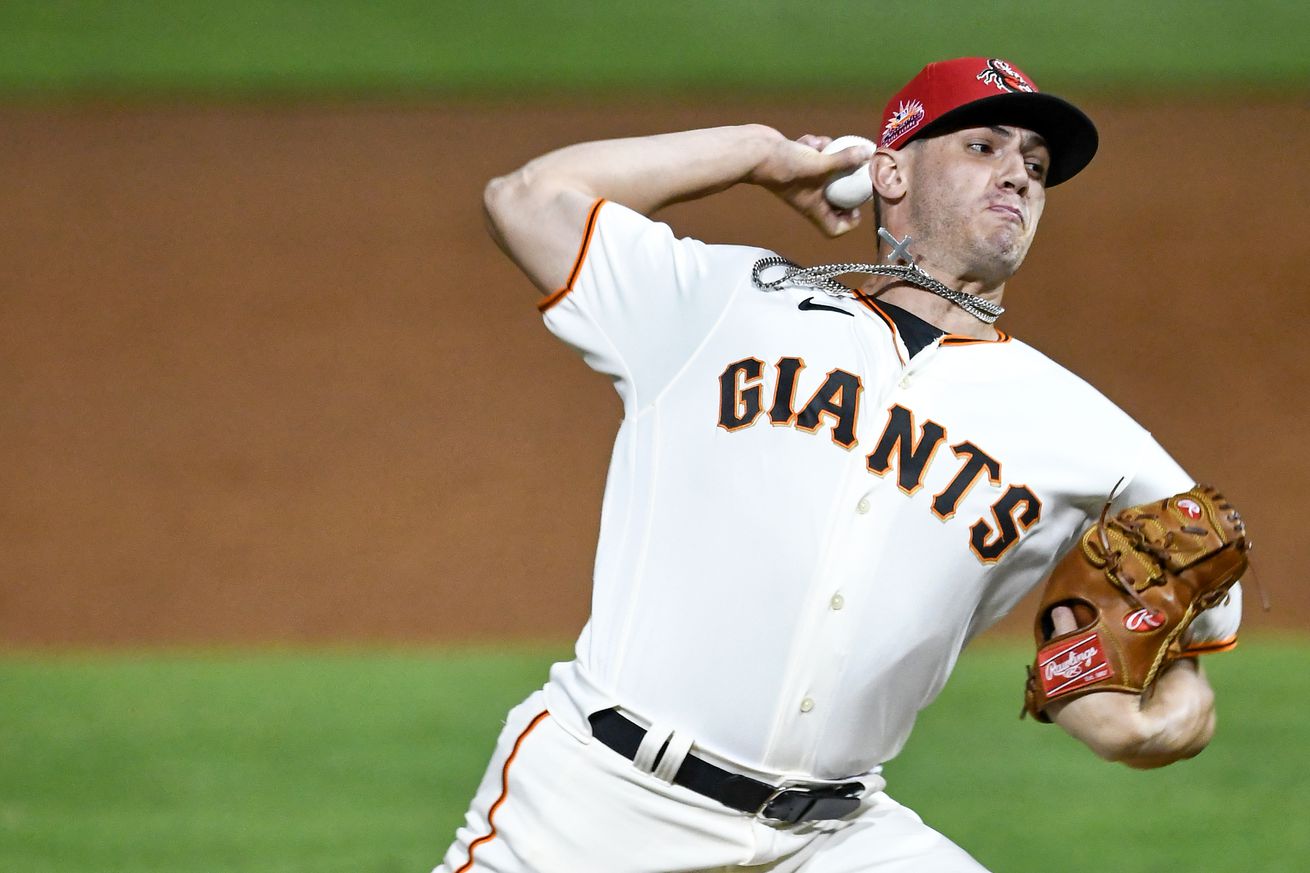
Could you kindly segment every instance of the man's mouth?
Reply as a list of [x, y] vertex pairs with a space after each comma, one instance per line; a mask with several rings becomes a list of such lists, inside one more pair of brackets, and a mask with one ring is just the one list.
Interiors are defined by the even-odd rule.
[[1019, 208], [1003, 204], [993, 204], [989, 207], [989, 211], [993, 211], [1012, 218], [1022, 226], [1026, 223], [1022, 212]]

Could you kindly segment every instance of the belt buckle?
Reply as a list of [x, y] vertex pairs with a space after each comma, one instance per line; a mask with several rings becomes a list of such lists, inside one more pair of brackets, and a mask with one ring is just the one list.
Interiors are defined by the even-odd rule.
[[803, 821], [816, 820], [832, 820], [842, 818], [858, 808], [865, 786], [857, 781], [833, 786], [817, 786], [784, 783], [773, 791], [756, 812], [756, 816], [768, 820], [792, 824]]

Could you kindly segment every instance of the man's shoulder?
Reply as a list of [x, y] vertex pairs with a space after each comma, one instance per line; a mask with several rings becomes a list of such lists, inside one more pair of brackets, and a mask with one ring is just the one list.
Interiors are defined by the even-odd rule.
[[1018, 339], [1011, 339], [1007, 345], [1012, 347], [1016, 369], [1030, 376], [1029, 388], [1035, 393], [1051, 395], [1091, 414], [1120, 416], [1131, 421], [1129, 416], [1112, 400], [1085, 378], [1030, 344]]
[[600, 231], [614, 236], [651, 237], [662, 238], [668, 241], [697, 246], [731, 255], [761, 257], [778, 254], [761, 246], [742, 243], [706, 240], [693, 234], [684, 233], [661, 218], [652, 217], [631, 209], [620, 203], [607, 200], [599, 203], [597, 225]]

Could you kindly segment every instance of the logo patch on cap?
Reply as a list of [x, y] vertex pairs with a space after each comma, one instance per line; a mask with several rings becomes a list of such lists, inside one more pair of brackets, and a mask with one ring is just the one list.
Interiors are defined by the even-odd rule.
[[910, 100], [909, 102], [901, 101], [897, 110], [892, 112], [884, 128], [881, 138], [881, 146], [887, 147], [903, 134], [915, 129], [922, 121], [925, 115], [925, 108], [920, 100]]
[[1201, 519], [1203, 514], [1201, 506], [1193, 499], [1184, 497], [1180, 498], [1176, 501], [1176, 506], [1191, 519], [1196, 520]]
[[1157, 629], [1163, 625], [1166, 616], [1150, 609], [1143, 608], [1130, 613], [1124, 617], [1123, 622], [1126, 629], [1136, 632], [1147, 632]]
[[1003, 92], [1016, 92], [1033, 93], [1036, 89], [1011, 65], [1007, 61], [996, 58], [991, 58], [984, 69], [978, 73], [976, 78], [985, 83], [993, 85]]

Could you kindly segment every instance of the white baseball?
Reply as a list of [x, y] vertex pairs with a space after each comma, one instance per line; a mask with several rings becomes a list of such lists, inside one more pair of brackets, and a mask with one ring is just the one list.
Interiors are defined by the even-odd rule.
[[[868, 201], [873, 196], [872, 181], [869, 171], [869, 162], [856, 168], [833, 176], [825, 188], [825, 197], [830, 204], [841, 209], [853, 209]], [[865, 145], [872, 151], [876, 146], [868, 139], [853, 135], [845, 135], [835, 139], [823, 150], [823, 154], [831, 154], [853, 146]]]

